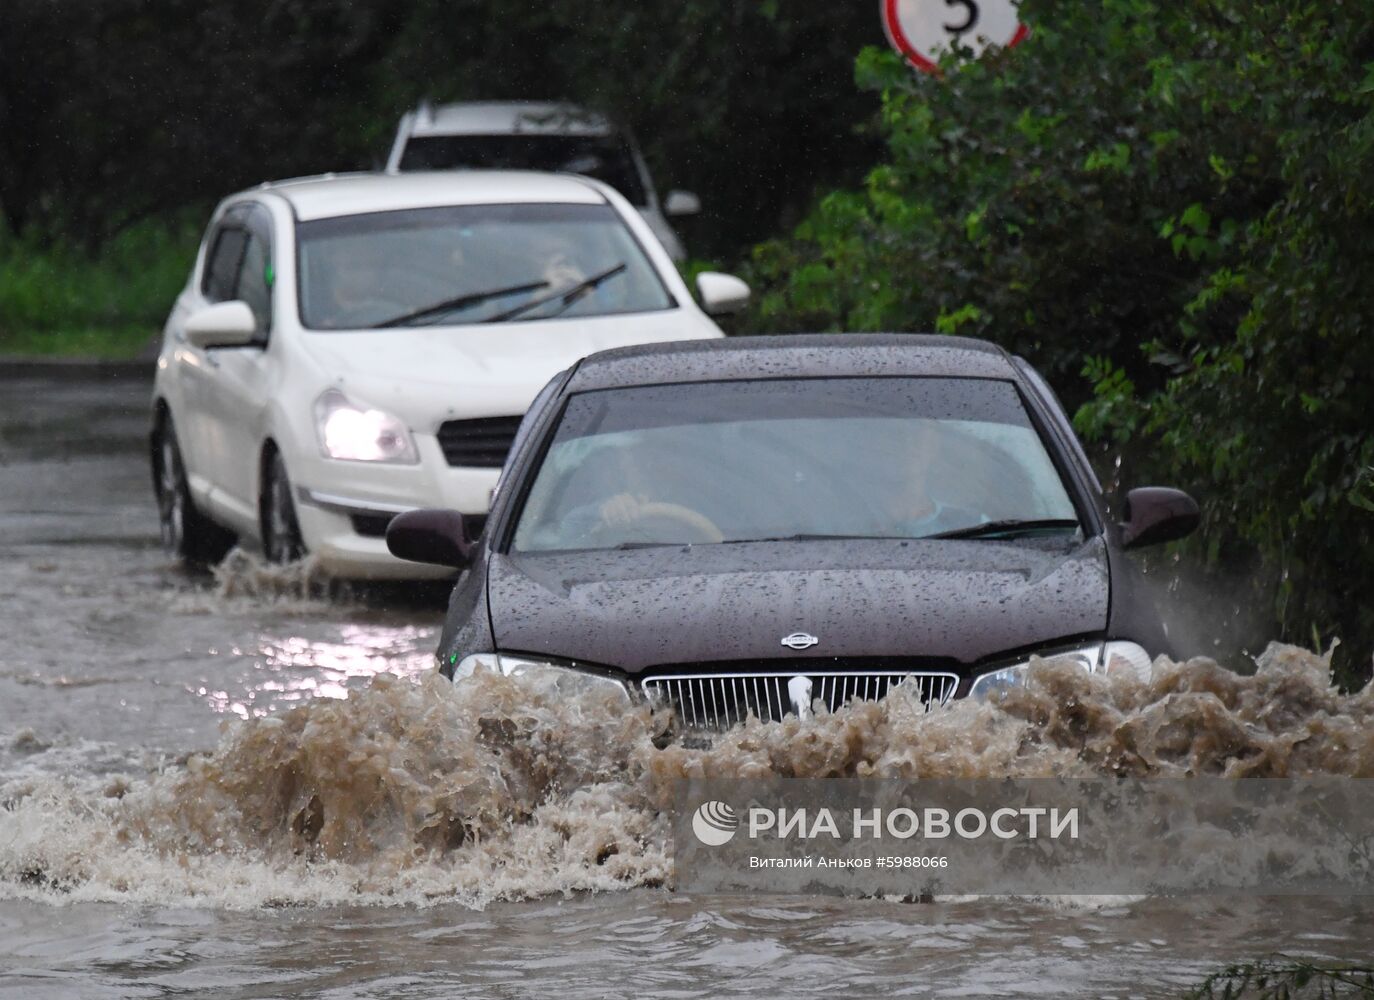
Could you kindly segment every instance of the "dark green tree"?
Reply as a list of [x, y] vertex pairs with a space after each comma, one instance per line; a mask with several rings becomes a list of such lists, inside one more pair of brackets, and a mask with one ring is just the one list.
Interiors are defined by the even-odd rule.
[[0, 207], [10, 230], [55, 239], [66, 237], [92, 247], [134, 221], [192, 204], [205, 205], [238, 188], [276, 176], [349, 166], [351, 106], [368, 94], [368, 74], [397, 25], [395, 14], [383, 3], [320, 3], [309, 0], [257, 0], [229, 5], [178, 0], [9, 0], [0, 7]]
[[332, 170], [367, 169], [383, 161], [399, 115], [424, 97], [436, 100], [511, 98], [576, 100], [607, 110], [635, 129], [661, 185], [694, 188], [702, 195], [706, 212], [689, 234], [699, 253], [729, 254], [799, 218], [818, 187], [856, 179], [875, 161], [879, 146], [859, 134], [875, 103], [852, 86], [853, 54], [882, 35], [872, 6], [803, 0], [688, 0], [673, 5], [593, 1], [503, 5], [484, 0], [420, 0], [403, 6], [380, 0], [243, 0], [229, 5], [177, 0], [8, 0], [0, 6], [0, 208], [11, 231], [74, 237], [91, 247], [132, 221], [190, 204], [204, 205], [229, 192], [265, 179]]
[[1244, 566], [1253, 601], [1274, 601], [1270, 630], [1292, 640], [1323, 643], [1344, 636], [1349, 676], [1366, 674], [1374, 643], [1374, 617], [1358, 583], [1374, 575], [1374, 451], [1369, 404], [1374, 216], [1368, 179], [1374, 166], [1374, 26], [1363, 3], [1215, 0], [1181, 6], [1148, 0], [1027, 0], [1021, 10], [1033, 33], [1020, 47], [969, 64], [952, 57], [940, 78], [915, 74], [890, 53], [868, 49], [857, 63], [860, 83], [881, 93], [888, 154], [862, 190], [831, 193], [794, 233], [755, 250], [752, 275], [763, 294], [752, 324], [761, 329], [935, 330], [990, 337], [1041, 365], [1075, 407], [1081, 431], [1124, 456], [1124, 479], [1174, 482], [1193, 490], [1204, 503], [1205, 531], [1189, 546], [1215, 568]]

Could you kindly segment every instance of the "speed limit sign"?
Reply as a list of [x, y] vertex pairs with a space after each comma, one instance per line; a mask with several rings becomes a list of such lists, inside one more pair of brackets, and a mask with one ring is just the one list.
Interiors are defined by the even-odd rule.
[[1019, 43], [1029, 32], [1018, 20], [1017, 5], [1013, 0], [881, 0], [884, 27], [892, 45], [916, 67], [927, 72], [938, 72], [937, 61], [956, 44], [972, 51], [975, 56], [991, 45], [1010, 47]]

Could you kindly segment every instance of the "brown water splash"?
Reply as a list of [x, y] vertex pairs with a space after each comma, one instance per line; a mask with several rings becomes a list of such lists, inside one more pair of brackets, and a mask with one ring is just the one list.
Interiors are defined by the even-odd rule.
[[1182, 663], [1159, 662], [1148, 682], [1125, 676], [1085, 676], [1062, 664], [1043, 664], [1030, 687], [1013, 692], [1002, 704], [1005, 712], [1030, 724], [1033, 741], [1074, 751], [1078, 773], [1128, 773], [1134, 775], [1253, 777], [1292, 777], [1319, 774], [1374, 778], [1374, 685], [1354, 695], [1341, 695], [1331, 683], [1329, 655], [1320, 657], [1296, 647], [1273, 644], [1258, 658], [1256, 674], [1244, 677], [1201, 657]]
[[626, 713], [593, 696], [556, 701], [547, 689], [486, 675], [457, 687], [435, 673], [417, 685], [383, 674], [368, 689], [343, 701], [320, 700], [275, 717], [236, 726], [215, 753], [190, 757], [184, 771], [152, 790], [145, 814], [128, 817], [129, 826], [141, 839], [194, 851], [232, 849], [260, 851], [271, 857], [299, 856], [400, 866], [448, 852], [466, 843], [499, 840], [549, 801], [633, 771], [650, 718], [647, 709]]
[[748, 722], [704, 749], [660, 745], [669, 720], [643, 706], [629, 710], [595, 693], [568, 694], [544, 683], [484, 675], [456, 685], [432, 674], [417, 684], [384, 675], [344, 702], [322, 699], [275, 717], [232, 724], [216, 751], [190, 756], [183, 767], [105, 798], [103, 790], [56, 787], [29, 790], [0, 815], [0, 887], [41, 882], [90, 898], [201, 898], [223, 905], [261, 905], [264, 884], [286, 901], [488, 899], [671, 882], [667, 805], [678, 777], [1020, 777], [1111, 774], [1260, 776], [1339, 775], [1374, 778], [1374, 688], [1344, 696], [1331, 687], [1328, 660], [1292, 647], [1273, 646], [1260, 658], [1255, 676], [1238, 676], [1205, 659], [1158, 663], [1150, 680], [1085, 674], [1067, 663], [1037, 662], [1026, 688], [1010, 691], [996, 705], [962, 702], [928, 714], [915, 696], [899, 690], [881, 703], [859, 703], [809, 721]]
[[248, 598], [260, 602], [306, 602], [337, 598], [348, 599], [347, 588], [333, 580], [320, 566], [314, 556], [284, 565], [271, 564], [235, 546], [212, 571], [216, 584], [216, 596], [220, 599]]

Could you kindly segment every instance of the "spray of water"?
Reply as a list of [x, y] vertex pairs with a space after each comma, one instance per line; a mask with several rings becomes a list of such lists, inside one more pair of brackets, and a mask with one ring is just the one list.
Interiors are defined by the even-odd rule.
[[260, 603], [288, 601], [301, 602], [323, 600], [338, 594], [348, 595], [340, 590], [341, 586], [322, 570], [314, 556], [286, 565], [271, 564], [235, 546], [212, 571], [216, 584], [216, 596], [221, 599], [248, 598]]
[[595, 693], [568, 694], [532, 681], [480, 675], [457, 686], [434, 674], [414, 683], [385, 675], [346, 700], [321, 699], [276, 716], [234, 724], [216, 748], [150, 777], [85, 786], [49, 778], [10, 789], [0, 812], [0, 893], [58, 901], [108, 899], [245, 907], [281, 904], [459, 901], [479, 906], [492, 900], [673, 883], [668, 807], [675, 779], [686, 776], [885, 777], [1092, 776], [1106, 774], [1254, 777], [1329, 774], [1374, 778], [1374, 687], [1346, 696], [1332, 687], [1328, 659], [1293, 647], [1271, 646], [1246, 678], [1205, 659], [1158, 663], [1148, 682], [1122, 675], [1088, 676], [1067, 663], [1038, 663], [1026, 688], [1012, 691], [997, 704], [958, 703], [932, 713], [901, 689], [880, 703], [857, 703], [811, 720], [749, 721], [702, 750], [663, 740], [670, 719], [643, 706], [629, 710]]

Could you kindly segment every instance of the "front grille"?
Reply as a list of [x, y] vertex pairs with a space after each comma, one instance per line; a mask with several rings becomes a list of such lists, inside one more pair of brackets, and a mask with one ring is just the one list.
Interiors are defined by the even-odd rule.
[[681, 724], [692, 729], [724, 730], [742, 722], [750, 715], [763, 720], [780, 721], [786, 714], [796, 714], [793, 698], [793, 682], [798, 677], [809, 679], [811, 702], [803, 705], [803, 714], [819, 700], [830, 712], [853, 700], [877, 701], [906, 679], [916, 686], [927, 708], [947, 702], [956, 692], [960, 679], [955, 673], [890, 670], [868, 670], [860, 672], [753, 673], [649, 676], [641, 679], [641, 687], [652, 702], [672, 705]]
[[351, 515], [351, 521], [355, 533], [361, 536], [379, 538], [384, 536], [391, 520], [395, 515], [387, 513], [356, 513]]
[[523, 417], [511, 416], [448, 421], [439, 426], [437, 437], [446, 460], [450, 466], [485, 468], [502, 468]]

